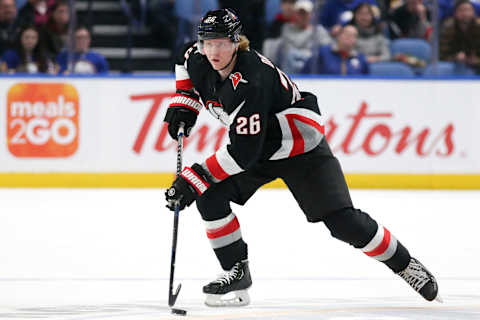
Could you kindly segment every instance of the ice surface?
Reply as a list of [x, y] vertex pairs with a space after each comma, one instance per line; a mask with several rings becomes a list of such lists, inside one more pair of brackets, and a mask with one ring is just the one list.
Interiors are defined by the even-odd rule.
[[480, 319], [480, 243], [478, 239], [480, 198], [480, 191], [381, 191], [351, 190], [355, 205], [368, 213], [387, 228], [438, 277], [443, 303], [427, 302], [384, 266], [353, 248], [333, 238], [322, 224], [308, 224], [287, 190], [261, 190], [243, 207], [233, 206], [242, 227], [243, 237], [249, 245], [250, 265], [254, 284], [250, 291], [252, 305], [242, 308], [213, 309], [203, 305], [202, 285], [215, 277], [220, 270], [205, 234], [204, 226], [194, 206], [181, 213], [175, 283], [181, 282], [183, 287], [175, 307], [188, 310], [187, 317], [171, 315], [167, 303], [173, 216], [164, 206], [163, 189], [0, 189], [0, 319], [61, 319], [74, 320], [101, 319], [117, 320], [206, 319], [321, 319], [340, 320], [461, 319]]

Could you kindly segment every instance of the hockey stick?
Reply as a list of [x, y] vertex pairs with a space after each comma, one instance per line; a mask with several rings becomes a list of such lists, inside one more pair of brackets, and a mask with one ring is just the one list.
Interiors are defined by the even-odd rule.
[[[172, 245], [172, 251], [170, 269], [169, 292], [168, 304], [171, 308], [175, 303], [181, 288], [181, 284], [179, 284], [174, 294], [173, 287], [175, 265], [176, 249], [177, 245], [178, 223], [179, 219], [180, 205], [177, 200], [177, 203], [175, 204], [174, 217], [173, 232]], [[177, 161], [176, 176], [180, 175], [182, 168], [183, 139], [184, 137], [184, 123], [181, 123], [178, 131], [177, 140]], [[185, 315], [186, 311], [172, 308], [173, 313], [181, 314]]]

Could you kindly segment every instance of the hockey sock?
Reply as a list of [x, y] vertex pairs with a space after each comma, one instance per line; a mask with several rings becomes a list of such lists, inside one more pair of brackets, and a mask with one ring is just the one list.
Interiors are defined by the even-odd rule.
[[242, 238], [240, 226], [237, 218], [233, 212], [224, 218], [212, 221], [205, 221], [207, 237], [208, 237], [216, 255], [221, 265], [224, 270], [230, 270], [236, 262], [248, 259], [247, 249], [247, 245]]
[[410, 256], [407, 249], [391, 234], [389, 230], [381, 225], [378, 225], [375, 235], [367, 245], [361, 248], [361, 249], [366, 255], [384, 263], [393, 271], [397, 273], [406, 268], [410, 260]]
[[396, 273], [406, 268], [410, 260], [410, 255], [407, 249], [384, 227], [380, 225], [367, 214], [358, 209], [350, 208], [346, 208], [334, 213], [324, 219], [325, 224], [330, 231], [333, 237], [348, 243], [356, 248], [360, 249], [367, 255], [386, 264], [390, 269]]

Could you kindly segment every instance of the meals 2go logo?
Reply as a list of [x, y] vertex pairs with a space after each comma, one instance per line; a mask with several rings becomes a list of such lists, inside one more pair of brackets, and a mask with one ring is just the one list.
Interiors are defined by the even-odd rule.
[[71, 156], [75, 153], [78, 147], [79, 121], [79, 103], [78, 92], [72, 85], [64, 83], [17, 83], [10, 88], [7, 95], [7, 142], [10, 153], [17, 157], [39, 157], [58, 158]]

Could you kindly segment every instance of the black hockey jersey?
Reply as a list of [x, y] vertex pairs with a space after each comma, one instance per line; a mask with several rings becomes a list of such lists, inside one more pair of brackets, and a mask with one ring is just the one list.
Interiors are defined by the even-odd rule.
[[270, 60], [253, 50], [238, 51], [237, 61], [229, 77], [222, 81], [217, 71], [213, 69], [205, 56], [201, 54], [196, 43], [190, 43], [177, 59], [175, 69], [177, 90], [195, 90], [199, 95], [203, 104], [213, 116], [229, 128], [229, 142], [205, 161], [202, 165], [217, 182], [248, 169], [260, 161], [283, 159], [307, 152], [316, 147], [324, 137], [324, 128], [315, 95], [305, 92], [300, 93], [297, 87], [288, 76], [273, 64]]

